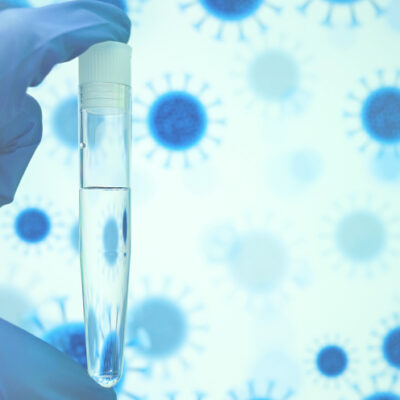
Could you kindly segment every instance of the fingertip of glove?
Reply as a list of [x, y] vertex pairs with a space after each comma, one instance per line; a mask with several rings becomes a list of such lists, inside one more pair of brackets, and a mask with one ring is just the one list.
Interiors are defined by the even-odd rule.
[[131, 22], [122, 5], [122, 2], [117, 0], [78, 0], [73, 3], [78, 3], [82, 8], [86, 8], [103, 15], [106, 16], [110, 23], [121, 28], [116, 31], [114, 39], [118, 41], [124, 42], [128, 42], [130, 37], [131, 31]]

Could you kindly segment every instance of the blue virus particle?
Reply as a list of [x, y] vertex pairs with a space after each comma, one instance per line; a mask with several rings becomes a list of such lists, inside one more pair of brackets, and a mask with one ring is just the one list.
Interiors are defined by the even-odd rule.
[[52, 117], [52, 121], [53, 133], [62, 144], [69, 148], [74, 150], [77, 149], [77, 143], [78, 139], [77, 135], [78, 117], [78, 101], [76, 96], [71, 96], [60, 101], [54, 110]]
[[235, 36], [240, 40], [246, 40], [249, 32], [255, 29], [260, 33], [264, 33], [267, 29], [267, 21], [275, 17], [282, 9], [278, 0], [274, 2], [269, 0], [201, 0], [193, 1], [181, 0], [180, 5], [181, 10], [191, 13], [194, 23], [194, 27], [198, 30], [207, 29], [212, 31], [215, 39], [220, 40], [224, 38], [227, 30], [231, 30], [235, 31]]
[[345, 373], [348, 366], [348, 357], [346, 352], [341, 346], [335, 345], [327, 345], [320, 349], [316, 357], [316, 366], [319, 372], [323, 375], [328, 378], [335, 378]]
[[196, 158], [207, 159], [209, 147], [220, 143], [220, 137], [214, 136], [213, 131], [226, 124], [224, 118], [220, 115], [221, 101], [217, 98], [213, 97], [207, 84], [196, 86], [190, 75], [185, 75], [182, 81], [178, 86], [171, 75], [166, 75], [160, 85], [164, 90], [158, 90], [155, 83], [147, 83], [145, 95], [134, 99], [133, 111], [134, 117], [132, 122], [139, 125], [133, 130], [138, 133], [133, 139], [146, 149], [146, 157], [150, 159], [156, 158], [165, 159], [164, 164], [168, 168], [173, 160], [178, 155], [183, 158], [185, 167], [190, 166], [191, 160]]
[[70, 245], [73, 250], [75, 253], [79, 253], [79, 221], [76, 221], [72, 226], [70, 229], [69, 238]]
[[319, 7], [325, 16], [322, 21], [323, 25], [330, 26], [334, 25], [334, 16], [335, 12], [339, 12], [345, 9], [348, 10], [348, 25], [351, 27], [355, 27], [360, 25], [360, 17], [357, 12], [357, 6], [367, 4], [374, 12], [376, 16], [381, 15], [384, 11], [377, 0], [305, 0], [301, 0], [301, 4], [298, 6], [298, 10], [305, 15], [309, 9]]
[[380, 69], [376, 74], [375, 85], [365, 78], [361, 78], [359, 87], [348, 95], [348, 108], [343, 115], [349, 123], [351, 127], [348, 131], [348, 135], [358, 137], [361, 132], [364, 136], [360, 140], [360, 149], [365, 150], [368, 146], [372, 144], [379, 149], [379, 153], [390, 152], [398, 153], [398, 147], [400, 143], [400, 89], [397, 84], [400, 73], [395, 73], [394, 82], [390, 83], [384, 72]]
[[[50, 316], [54, 314], [54, 310], [46, 308], [32, 317], [37, 327], [41, 333], [41, 337], [48, 343], [66, 354], [79, 364], [85, 369], [87, 369], [87, 357], [85, 339], [85, 326], [83, 322], [78, 321], [69, 321], [67, 315], [66, 298], [59, 298], [53, 303], [47, 305], [47, 307], [51, 305], [56, 307], [60, 314], [61, 322], [57, 323], [52, 318], [52, 322], [47, 321], [48, 317], [47, 312]], [[125, 356], [125, 362], [122, 375], [117, 385], [113, 388], [118, 395], [125, 395], [132, 399], [139, 400], [144, 398], [128, 391], [125, 387], [125, 382], [128, 380], [131, 373], [140, 374], [141, 377], [148, 374], [147, 368], [137, 368], [130, 365], [128, 352]], [[122, 347], [117, 341], [115, 333], [111, 333], [105, 340], [102, 354], [100, 356], [103, 370], [108, 370], [115, 367], [117, 362], [114, 356], [115, 346]], [[96, 319], [94, 313], [90, 309], [88, 317], [88, 325], [96, 326]], [[121, 356], [117, 356], [118, 361]]]
[[132, 320], [129, 329], [131, 335], [138, 338], [139, 345], [136, 350], [146, 357], [151, 358], [163, 358], [171, 356], [175, 353], [183, 346], [187, 339], [189, 326], [185, 313], [181, 307], [167, 298], [159, 297], [151, 297], [142, 301], [134, 310], [132, 316]]
[[364, 210], [357, 210], [345, 214], [338, 223], [335, 234], [335, 238], [336, 244], [343, 256], [352, 262], [363, 263], [372, 261], [381, 255], [387, 245], [387, 231], [385, 225], [379, 216], [372, 212]]
[[254, 381], [249, 381], [244, 389], [240, 390], [230, 390], [227, 395], [227, 399], [232, 400], [287, 400], [293, 398], [295, 392], [291, 389], [284, 389], [280, 388], [278, 383], [274, 381], [270, 381], [266, 384], [261, 385]]
[[203, 105], [194, 95], [179, 91], [172, 91], [157, 98], [155, 102], [151, 106], [148, 117], [148, 123], [151, 134], [156, 142], [168, 149], [178, 151], [186, 150], [198, 144], [204, 137], [207, 126], [207, 115]]
[[23, 241], [27, 243], [33, 244], [38, 243], [43, 241], [47, 238], [50, 233], [51, 229], [51, 223], [49, 215], [43, 210], [39, 208], [31, 207], [20, 211], [15, 220], [14, 227], [16, 233], [19, 238]]
[[114, 217], [109, 217], [106, 221], [103, 230], [103, 241], [104, 257], [107, 263], [112, 267], [116, 262], [118, 257], [119, 237], [119, 233], [118, 224]]
[[77, 322], [72, 322], [68, 323], [65, 323], [47, 332], [43, 338], [47, 342], [59, 350], [68, 355], [86, 369], [87, 367], [87, 363], [85, 341], [85, 328], [83, 323]]
[[371, 92], [365, 100], [362, 107], [362, 113], [361, 115], [363, 127], [368, 134], [372, 139], [384, 144], [397, 144], [400, 140], [400, 89], [396, 87], [381, 87]]
[[344, 382], [348, 382], [348, 379], [351, 378], [357, 365], [357, 361], [356, 350], [345, 341], [336, 335], [333, 337], [329, 337], [325, 338], [321, 341], [319, 340], [313, 345], [312, 349], [308, 350], [309, 356], [308, 366], [310, 374], [315, 382], [321, 384], [326, 387], [338, 387]]
[[383, 340], [382, 347], [382, 353], [385, 360], [389, 365], [396, 369], [400, 370], [400, 326], [398, 326], [393, 328], [387, 332]]
[[237, 21], [245, 19], [249, 17], [255, 13], [262, 6], [264, 2], [263, 0], [235, 0], [231, 1], [223, 0], [200, 0], [201, 5], [211, 14], [218, 18], [222, 20], [231, 21]]
[[371, 394], [364, 398], [364, 400], [400, 400], [400, 396], [390, 392], [376, 392], [378, 393]]

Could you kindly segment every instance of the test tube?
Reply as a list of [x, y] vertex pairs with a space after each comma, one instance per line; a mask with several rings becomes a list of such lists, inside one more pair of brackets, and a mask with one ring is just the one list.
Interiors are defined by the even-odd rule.
[[79, 95], [80, 116], [79, 127], [80, 177], [79, 206], [80, 234], [80, 257], [88, 374], [103, 387], [111, 387], [117, 384], [122, 375], [124, 343], [131, 246], [130, 211], [131, 112], [131, 49], [128, 45], [117, 42], [104, 42], [90, 47], [79, 59]]

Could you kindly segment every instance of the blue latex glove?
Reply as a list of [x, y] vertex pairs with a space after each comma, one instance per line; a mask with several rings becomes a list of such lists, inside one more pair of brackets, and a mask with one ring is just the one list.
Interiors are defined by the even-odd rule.
[[79, 364], [63, 353], [32, 335], [0, 318], [0, 400], [7, 400], [116, 400], [115, 392], [111, 389], [104, 389], [88, 376], [86, 372]]
[[[118, 8], [108, 4], [92, 0], [80, 1], [76, 1], [38, 8], [7, 9], [0, 12], [0, 206], [12, 201], [19, 182], [33, 154], [41, 139], [42, 127], [40, 106], [26, 91], [28, 87], [38, 85], [45, 77], [55, 64], [69, 60], [79, 55], [93, 44], [107, 40], [128, 41], [130, 33], [130, 22], [126, 15]], [[107, 400], [116, 399], [115, 393], [111, 390], [102, 388], [89, 377], [87, 373], [80, 365], [49, 345], [24, 331], [0, 319], [0, 400], [19, 400], [23, 399], [36, 400]]]
[[27, 87], [39, 85], [55, 64], [73, 59], [95, 43], [108, 40], [127, 42], [130, 34], [130, 20], [119, 8], [101, 1], [90, 0], [82, 1], [77, 0], [39, 8], [23, 8], [7, 9], [0, 12], [0, 206], [9, 203], [13, 200], [18, 185], [33, 154], [41, 139], [42, 132], [41, 111], [39, 104], [26, 93]]

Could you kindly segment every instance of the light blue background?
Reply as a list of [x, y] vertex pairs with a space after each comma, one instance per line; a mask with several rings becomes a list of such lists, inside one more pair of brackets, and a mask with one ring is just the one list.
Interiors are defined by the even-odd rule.
[[[178, 331], [180, 326], [169, 323], [169, 316], [153, 312], [150, 316], [161, 341], [177, 341], [179, 345], [166, 356], [145, 357], [133, 346], [127, 346], [125, 378], [118, 398], [180, 399], [273, 400], [295, 399], [398, 400], [400, 363], [390, 364], [382, 346], [389, 333], [399, 326], [398, 257], [400, 248], [399, 201], [400, 164], [398, 139], [386, 144], [367, 134], [360, 112], [368, 96], [380, 87], [399, 86], [400, 5], [398, 0], [308, 1], [268, 0], [261, 1], [258, 9], [242, 21], [225, 21], [209, 13], [201, 0], [127, 0], [128, 11], [134, 23], [130, 44], [133, 48], [133, 246], [130, 289], [130, 310], [146, 298], [160, 296], [174, 302], [187, 322], [187, 336]], [[41, 86], [31, 91], [43, 107], [44, 137], [21, 183], [14, 203], [0, 209], [1, 256], [0, 315], [40, 336], [62, 323], [82, 320], [79, 260], [70, 235], [78, 216], [78, 152], [60, 140], [60, 123], [53, 117], [64, 100], [77, 94], [77, 61], [56, 67]], [[151, 138], [147, 117], [150, 106], [162, 94], [172, 90], [184, 90], [196, 96], [207, 112], [208, 122], [204, 138], [186, 153], [167, 149]], [[52, 222], [49, 235], [34, 245], [24, 242], [13, 226], [20, 212], [33, 205], [45, 211]], [[315, 361], [320, 350], [329, 345], [341, 346], [349, 362], [337, 376], [326, 376]], [[390, 117], [400, 140], [400, 107], [389, 101], [372, 118], [383, 114], [383, 128]], [[250, 75], [252, 63], [261, 54], [269, 54], [257, 75]], [[75, 129], [76, 116], [63, 110], [61, 116], [67, 129]], [[361, 211], [367, 214], [356, 226], [345, 216]], [[391, 348], [400, 353], [400, 339]], [[270, 3], [279, 7], [279, 13], [269, 8]]]

